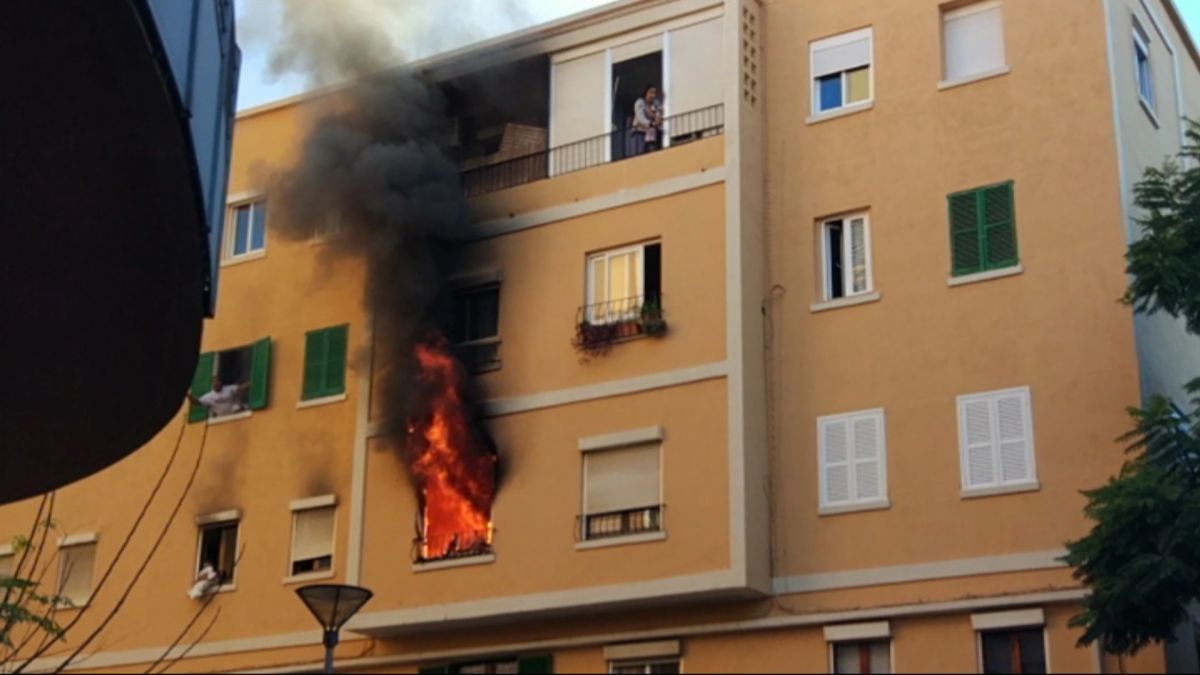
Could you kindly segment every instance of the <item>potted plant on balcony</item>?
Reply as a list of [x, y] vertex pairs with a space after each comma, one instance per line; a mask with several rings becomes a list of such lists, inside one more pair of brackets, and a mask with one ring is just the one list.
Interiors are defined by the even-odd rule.
[[643, 333], [650, 336], [659, 337], [665, 334], [667, 330], [667, 325], [663, 316], [661, 305], [656, 301], [648, 301], [642, 306], [641, 315], [641, 327]]
[[581, 354], [583, 360], [605, 355], [611, 349], [613, 344], [619, 337], [619, 323], [613, 322], [593, 323], [583, 319], [578, 322], [576, 328], [576, 334], [572, 342], [577, 352]]

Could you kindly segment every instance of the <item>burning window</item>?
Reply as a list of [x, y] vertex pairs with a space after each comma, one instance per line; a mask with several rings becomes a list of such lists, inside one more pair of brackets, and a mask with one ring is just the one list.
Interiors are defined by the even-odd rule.
[[582, 539], [591, 540], [658, 532], [662, 530], [661, 481], [660, 474], [661, 450], [658, 443], [605, 450], [591, 451], [584, 455], [584, 515], [582, 519]]
[[407, 443], [412, 473], [419, 489], [420, 512], [415, 555], [416, 561], [423, 562], [490, 554], [493, 535], [491, 509], [495, 491], [497, 457], [494, 447], [484, 433], [471, 422], [465, 395], [465, 374], [444, 338], [417, 345], [415, 354], [420, 390], [428, 404], [427, 414], [420, 419], [410, 420]]

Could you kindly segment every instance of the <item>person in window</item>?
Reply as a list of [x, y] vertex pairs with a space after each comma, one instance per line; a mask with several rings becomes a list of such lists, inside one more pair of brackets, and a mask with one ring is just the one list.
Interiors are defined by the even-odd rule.
[[656, 85], [649, 85], [644, 88], [643, 94], [635, 103], [634, 107], [633, 126], [631, 132], [634, 142], [634, 154], [637, 155], [656, 150], [660, 147], [660, 139], [662, 131], [663, 118], [661, 105], [658, 99], [658, 91]]
[[206, 561], [201, 568], [197, 576], [196, 582], [189, 591], [188, 596], [194, 600], [199, 599], [217, 589], [220, 585], [222, 576], [211, 562]]
[[199, 397], [195, 397], [192, 393], [188, 391], [188, 399], [194, 405], [207, 407], [213, 417], [218, 417], [233, 414], [244, 410], [249, 387], [248, 383], [224, 385], [219, 374], [213, 376], [212, 387], [211, 391]]

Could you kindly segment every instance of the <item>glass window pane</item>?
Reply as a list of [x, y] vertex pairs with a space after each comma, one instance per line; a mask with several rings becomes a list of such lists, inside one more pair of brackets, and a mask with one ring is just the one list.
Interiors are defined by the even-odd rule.
[[628, 300], [630, 296], [630, 263], [629, 254], [611, 256], [609, 267], [609, 282], [608, 297], [612, 305], [609, 310], [619, 313], [623, 311], [623, 306]]
[[870, 657], [871, 673], [876, 674], [884, 674], [891, 673], [890, 654], [890, 643], [886, 642], [877, 642], [870, 645]]
[[265, 201], [254, 204], [252, 210], [252, 233], [250, 250], [261, 250], [265, 247], [267, 206]]
[[839, 674], [843, 673], [856, 674], [862, 672], [860, 666], [860, 652], [858, 643], [838, 643], [834, 645], [834, 672]]
[[681, 671], [679, 661], [673, 662], [663, 662], [650, 665], [649, 672], [653, 675], [678, 675]]
[[870, 98], [870, 66], [846, 72], [847, 88], [847, 103], [854, 103], [864, 101]]
[[859, 218], [850, 222], [850, 241], [852, 284], [852, 293], [861, 293], [869, 290], [867, 286], [867, 265], [865, 223], [863, 219]]
[[240, 255], [246, 253], [249, 234], [250, 206], [242, 206], [235, 209], [235, 228], [232, 255]]
[[983, 657], [983, 673], [1013, 673], [1013, 635], [1009, 631], [985, 633], [982, 635]]
[[591, 307], [589, 320], [593, 322], [601, 322], [607, 319], [607, 308], [604, 303], [609, 299], [607, 278], [608, 264], [607, 257], [599, 256], [592, 260], [591, 285], [589, 292], [588, 303]]
[[843, 264], [843, 229], [842, 220], [827, 223], [825, 227], [826, 253], [826, 278], [827, 284], [826, 299], [842, 298], [845, 294]]
[[1018, 634], [1020, 649], [1021, 673], [1026, 674], [1038, 674], [1047, 672], [1045, 661], [1043, 631], [1042, 629], [1021, 630]]
[[469, 305], [469, 331], [467, 339], [476, 340], [498, 336], [498, 314], [499, 288], [491, 288], [471, 294]]
[[819, 98], [818, 111], [825, 111], [842, 107], [843, 103], [842, 98], [842, 88], [841, 73], [830, 75], [817, 79], [817, 93]]

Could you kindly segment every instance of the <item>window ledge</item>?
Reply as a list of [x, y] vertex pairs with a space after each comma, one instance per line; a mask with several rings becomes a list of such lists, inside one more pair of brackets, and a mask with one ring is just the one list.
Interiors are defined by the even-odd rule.
[[299, 401], [296, 406], [297, 409], [302, 409], [315, 407], [347, 401], [347, 393]]
[[663, 541], [667, 539], [667, 533], [663, 531], [653, 532], [633, 535], [592, 540], [580, 542], [574, 546], [577, 551], [593, 550], [603, 548], [626, 546]]
[[253, 416], [253, 410], [247, 410], [237, 413], [216, 417], [209, 417], [208, 422], [209, 426], [213, 426], [237, 421], [249, 418]]
[[222, 260], [221, 265], [222, 268], [258, 260], [266, 257], [266, 251], [264, 249], [253, 253], [249, 253], [233, 258], [226, 258]]
[[1147, 115], [1155, 128], [1157, 129], [1161, 128], [1161, 126], [1157, 116], [1151, 104], [1147, 102], [1145, 98], [1138, 93], [1138, 100], [1141, 107]]
[[314, 581], [333, 579], [336, 575], [334, 570], [326, 570], [328, 571], [313, 572], [288, 576], [283, 578], [282, 582], [284, 586]]
[[970, 499], [1004, 495], [1018, 493], [1040, 491], [1040, 484], [1038, 481], [1034, 481], [980, 488], [966, 488], [961, 491], [961, 499]]
[[413, 563], [413, 569], [414, 573], [419, 573], [464, 567], [493, 564], [496, 560], [495, 554], [489, 554], [485, 555], [475, 556], [449, 560], [418, 563]]
[[827, 111], [809, 116], [806, 120], [806, 124], [812, 125], [838, 118], [844, 117], [870, 110], [874, 107], [874, 99], [849, 105], [833, 110]]
[[830, 516], [868, 511], [881, 510], [888, 510], [892, 507], [889, 499], [881, 499], [849, 504], [845, 504], [822, 506], [819, 509], [819, 516]]
[[993, 270], [949, 278], [947, 282], [948, 286], [952, 287], [964, 285], [1017, 275], [1023, 273], [1023, 266], [1019, 264], [1014, 266]]
[[944, 80], [938, 83], [938, 90], [946, 90], [973, 83], [1006, 75], [1011, 73], [1011, 66], [1007, 65], [1002, 67], [985, 71], [953, 80]]
[[55, 604], [54, 609], [55, 612], [60, 612], [85, 609], [90, 605], [91, 597], [90, 595], [88, 598], [79, 603], [69, 603], [59, 602]]
[[881, 293], [877, 291], [873, 292], [865, 293], [815, 303], [810, 306], [811, 312], [815, 313], [875, 302], [881, 300]]

